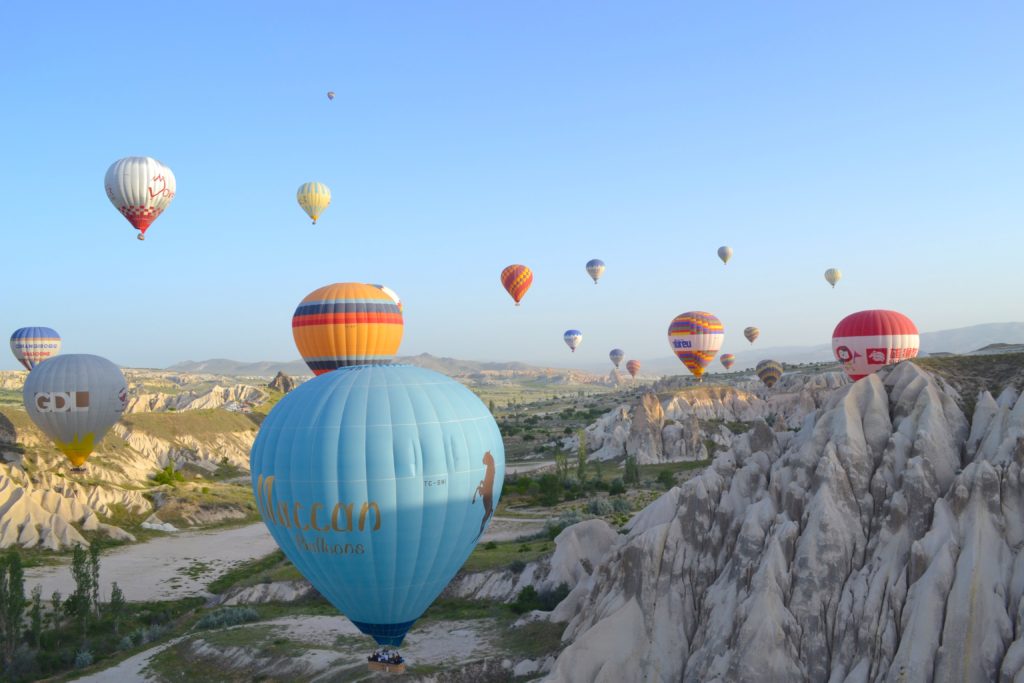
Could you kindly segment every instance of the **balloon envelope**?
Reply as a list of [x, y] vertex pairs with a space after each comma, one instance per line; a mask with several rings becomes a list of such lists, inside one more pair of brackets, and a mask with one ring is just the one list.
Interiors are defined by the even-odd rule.
[[404, 314], [404, 308], [401, 300], [398, 294], [390, 288], [381, 284], [372, 284], [371, 286], [376, 287], [388, 295], [394, 302], [397, 306], [399, 311]]
[[150, 226], [170, 204], [176, 193], [176, 181], [172, 170], [159, 161], [150, 157], [127, 157], [114, 162], [107, 170], [104, 183], [107, 196], [112, 203], [139, 233], [138, 238], [144, 240], [144, 235]]
[[604, 262], [598, 259], [592, 259], [586, 263], [586, 271], [592, 278], [595, 285], [605, 270], [605, 266]]
[[50, 357], [59, 354], [61, 347], [61, 339], [59, 334], [51, 328], [45, 327], [24, 327], [15, 331], [10, 338], [10, 346], [15, 358], [30, 372], [36, 365]]
[[314, 225], [322, 213], [329, 206], [331, 199], [331, 194], [329, 189], [325, 184], [318, 182], [308, 182], [301, 185], [297, 191], [296, 197], [300, 206], [311, 219]]
[[518, 264], [514, 264], [505, 268], [502, 272], [500, 277], [502, 285], [518, 306], [520, 302], [532, 284], [533, 280], [533, 275], [531, 269], [526, 266]]
[[631, 377], [635, 378], [639, 371], [641, 367], [641, 363], [637, 360], [629, 360], [626, 364], [626, 368], [629, 373]]
[[721, 246], [717, 251], [719, 257], [723, 262], [723, 264], [727, 264], [733, 255], [733, 251], [731, 247], [727, 246]]
[[564, 332], [563, 339], [573, 353], [582, 341], [583, 335], [579, 330], [570, 329]]
[[896, 311], [884, 310], [866, 310], [849, 315], [840, 321], [833, 333], [832, 345], [835, 356], [843, 365], [845, 372], [855, 381], [875, 372], [886, 365], [895, 363], [917, 356], [919, 348], [919, 336], [917, 328], [908, 317]]
[[678, 358], [696, 377], [700, 378], [721, 347], [724, 340], [724, 327], [718, 318], [709, 313], [701, 311], [691, 311], [677, 316], [670, 324], [668, 331], [668, 340], [672, 349]]
[[616, 348], [610, 351], [609, 356], [610, 360], [612, 361], [617, 369], [624, 358], [624, 350]]
[[783, 367], [779, 362], [772, 360], [762, 360], [757, 365], [755, 371], [758, 376], [765, 385], [769, 388], [773, 387], [783, 373]]
[[750, 343], [754, 343], [754, 342], [758, 337], [760, 333], [757, 327], [750, 326], [744, 329], [744, 335]]
[[724, 354], [720, 357], [720, 361], [726, 370], [731, 369], [735, 362], [735, 358], [734, 354]]
[[304, 360], [314, 374], [319, 375], [341, 367], [365, 364], [380, 364], [390, 362], [397, 351], [403, 335], [403, 318], [398, 306], [390, 296], [376, 286], [359, 283], [337, 283], [314, 290], [301, 301], [293, 316], [292, 329], [295, 343]]
[[67, 354], [53, 357], [37, 366], [27, 377], [23, 390], [23, 401], [26, 412], [33, 421], [69, 459], [75, 468], [81, 467], [112, 425], [120, 419], [127, 405], [127, 387], [125, 379], [119, 368], [107, 359], [87, 354]]
[[827, 282], [834, 288], [837, 282], [841, 279], [842, 275], [840, 270], [836, 268], [830, 268], [824, 272], [824, 276]]
[[418, 367], [393, 365], [348, 367], [308, 381], [285, 396], [263, 421], [251, 452], [251, 477], [260, 512], [275, 541], [315, 588], [364, 632], [383, 645], [399, 645], [409, 629], [465, 562], [497, 507], [504, 476], [504, 453], [501, 434], [486, 406], [470, 390], [444, 375]]

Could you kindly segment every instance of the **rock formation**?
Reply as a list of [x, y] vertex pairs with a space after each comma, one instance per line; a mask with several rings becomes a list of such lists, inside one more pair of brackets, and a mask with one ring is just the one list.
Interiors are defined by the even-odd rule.
[[806, 408], [800, 432], [776, 432], [763, 422], [735, 438], [704, 472], [669, 492], [633, 519], [628, 531], [552, 615], [569, 621], [563, 637], [567, 644], [546, 681], [801, 681], [851, 683], [874, 681], [1024, 681], [1024, 400], [1013, 390], [978, 397], [972, 426], [942, 383], [912, 363], [903, 363], [834, 390], [818, 409]]
[[281, 371], [280, 370], [268, 385], [270, 389], [283, 393], [287, 393], [294, 389], [297, 383], [288, 375]]

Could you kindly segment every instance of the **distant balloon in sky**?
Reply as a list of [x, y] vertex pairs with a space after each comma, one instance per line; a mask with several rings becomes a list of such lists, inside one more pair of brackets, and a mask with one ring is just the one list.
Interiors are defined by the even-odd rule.
[[624, 350], [616, 348], [610, 351], [609, 357], [617, 369], [624, 358]]
[[733, 249], [728, 246], [721, 246], [717, 251], [719, 257], [723, 262], [723, 264], [727, 264], [731, 258], [733, 254]]
[[743, 333], [747, 340], [752, 344], [758, 338], [760, 333], [759, 328], [752, 326], [750, 326], [745, 328]]
[[761, 380], [769, 389], [773, 387], [781, 376], [784, 370], [782, 365], [778, 362], [773, 360], [762, 360], [757, 365], [755, 371], [758, 376]]
[[605, 266], [604, 262], [598, 259], [593, 259], [587, 262], [586, 267], [587, 272], [593, 280], [595, 285], [602, 276], [605, 270]]
[[582, 341], [583, 335], [579, 330], [571, 329], [566, 331], [563, 336], [563, 340], [573, 353]]
[[726, 353], [728, 354], [723, 354], [720, 358], [720, 362], [726, 370], [730, 370], [735, 362], [735, 358], [734, 354], [730, 354]]
[[825, 271], [824, 276], [827, 282], [834, 288], [837, 282], [841, 279], [842, 275], [840, 270], [836, 268], [830, 268]]
[[507, 267], [502, 271], [500, 278], [503, 286], [515, 302], [516, 306], [519, 306], [522, 299], [531, 286], [533, 281], [533, 275], [531, 269], [524, 265], [515, 264]]
[[710, 313], [699, 311], [692, 311], [677, 315], [670, 324], [668, 331], [668, 340], [673, 351], [696, 378], [701, 379], [707, 367], [714, 358], [724, 342], [724, 328], [719, 319]]
[[311, 219], [314, 226], [318, 219], [323, 212], [329, 206], [331, 199], [331, 193], [329, 189], [325, 184], [318, 182], [308, 182], [301, 185], [297, 191], [297, 200], [300, 206]]
[[108, 360], [97, 356], [84, 354], [55, 355], [29, 373], [23, 388], [23, 401], [25, 409], [31, 419], [54, 443], [57, 448], [65, 454], [76, 470], [82, 470], [87, 459], [111, 426], [121, 418], [127, 406], [127, 384], [119, 368]]
[[634, 378], [636, 377], [641, 367], [640, 361], [636, 360], [629, 360], [626, 364], [626, 368], [630, 375]]
[[10, 337], [10, 347], [16, 359], [29, 371], [44, 360], [58, 354], [61, 348], [61, 337], [54, 329], [46, 327], [24, 327], [15, 331]]
[[898, 312], [889, 310], [866, 310], [849, 315], [840, 321], [833, 333], [832, 346], [835, 356], [843, 365], [845, 372], [855, 381], [875, 372], [885, 366], [916, 357], [919, 349], [919, 333], [913, 322], [906, 316]]
[[126, 157], [114, 162], [107, 170], [104, 181], [106, 194], [111, 202], [138, 232], [138, 240], [144, 240], [145, 232], [170, 204], [176, 193], [176, 181], [171, 169], [152, 157]]
[[373, 284], [372, 286], [376, 287], [388, 295], [398, 307], [399, 311], [404, 314], [404, 308], [401, 300], [399, 296], [395, 291], [384, 285], [380, 284]]
[[335, 99], [335, 92], [333, 91], [328, 91], [327, 94], [328, 99], [332, 101]]
[[435, 371], [403, 365], [346, 367], [303, 383], [282, 398], [264, 419], [251, 450], [251, 481], [260, 514], [279, 547], [314, 587], [361, 630], [382, 645], [398, 647], [415, 622], [452, 579], [473, 550], [497, 509], [505, 472], [503, 438], [487, 407], [465, 386]]
[[374, 285], [358, 283], [337, 283], [316, 289], [304, 298], [293, 315], [292, 330], [296, 345], [305, 362], [316, 376], [342, 367], [357, 365], [390, 363], [397, 351], [403, 335], [403, 317], [395, 301], [386, 293]]

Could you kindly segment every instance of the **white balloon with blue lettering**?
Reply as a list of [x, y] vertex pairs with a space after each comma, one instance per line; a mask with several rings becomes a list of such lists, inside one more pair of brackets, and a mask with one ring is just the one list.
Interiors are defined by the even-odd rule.
[[364, 365], [341, 368], [300, 385], [277, 404], [263, 422], [250, 454], [252, 483], [262, 517], [278, 545], [315, 588], [361, 630], [382, 645], [399, 646], [407, 632], [458, 571], [486, 529], [497, 506], [504, 476], [504, 452], [501, 434], [487, 407], [468, 389], [448, 377], [426, 369], [400, 365]]
[[563, 339], [566, 344], [573, 353], [583, 340], [583, 334], [579, 330], [571, 329], [564, 332]]

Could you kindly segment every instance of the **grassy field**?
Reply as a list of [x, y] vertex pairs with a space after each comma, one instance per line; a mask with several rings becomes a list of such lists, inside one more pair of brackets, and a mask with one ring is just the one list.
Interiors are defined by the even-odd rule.
[[978, 393], [984, 390], [990, 391], [995, 397], [1008, 386], [1012, 386], [1019, 390], [1024, 389], [1024, 354], [1019, 353], [987, 355], [962, 355], [914, 358], [912, 362], [944, 379], [957, 390], [961, 397], [961, 405], [969, 420], [972, 416]]
[[249, 431], [254, 432], [258, 429], [255, 423], [244, 414], [215, 409], [174, 412], [150, 413], [135, 413], [124, 417], [121, 422], [131, 430], [137, 430], [158, 438], [174, 441], [185, 435], [200, 440], [227, 433]]
[[473, 551], [463, 566], [463, 570], [467, 572], [476, 572], [512, 566], [516, 563], [529, 563], [554, 551], [554, 542], [545, 540], [535, 540], [533, 541], [519, 541], [479, 543]]

